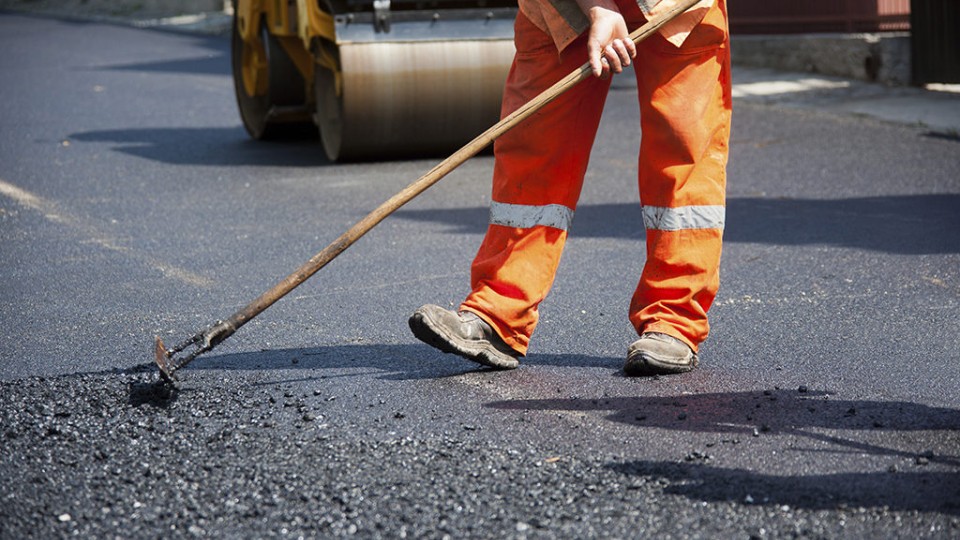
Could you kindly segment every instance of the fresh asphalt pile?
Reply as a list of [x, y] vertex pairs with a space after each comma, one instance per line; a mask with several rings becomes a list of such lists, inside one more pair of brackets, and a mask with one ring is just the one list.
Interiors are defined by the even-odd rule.
[[[695, 451], [675, 463], [640, 462], [560, 446], [531, 437], [523, 445], [502, 436], [495, 425], [467, 424], [459, 414], [428, 419], [435, 429], [399, 429], [431, 413], [406, 411], [369, 396], [340, 396], [335, 382], [316, 385], [314, 392], [293, 391], [293, 385], [260, 384], [256, 374], [193, 372], [176, 390], [159, 383], [151, 365], [130, 370], [0, 382], [0, 422], [3, 442], [0, 454], [0, 538], [209, 536], [278, 537], [350, 536], [373, 537], [565, 537], [712, 536], [733, 531], [752, 537], [792, 537], [871, 536], [902, 520], [934, 523], [935, 536], [960, 534], [960, 519], [910, 510], [893, 512], [888, 508], [824, 507], [822, 486], [799, 482], [789, 486], [789, 505], [775, 500], [733, 500], [745, 488], [736, 475], [724, 476], [709, 466], [712, 455]], [[784, 485], [754, 485], [748, 488], [775, 494]], [[952, 514], [947, 501], [933, 501], [930, 509]]]

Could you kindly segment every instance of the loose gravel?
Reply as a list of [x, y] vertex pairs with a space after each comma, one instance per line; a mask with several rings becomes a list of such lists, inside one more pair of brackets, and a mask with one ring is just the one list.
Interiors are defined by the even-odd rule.
[[338, 408], [350, 401], [321, 388], [307, 394], [275, 385], [259, 385], [255, 375], [194, 373], [177, 391], [158, 383], [154, 368], [145, 366], [131, 370], [0, 383], [0, 478], [0, 538], [50, 538], [72, 536], [89, 538], [226, 537], [365, 537], [495, 538], [600, 537], [790, 537], [883, 536], [891, 525], [904, 522], [934, 538], [960, 535], [956, 509], [943, 512], [893, 511], [883, 508], [822, 508], [816, 486], [796, 482], [790, 505], [760, 500], [738, 500], [736, 473], [724, 478], [708, 465], [712, 456], [694, 451], [672, 465], [560, 450], [554, 455], [541, 443], [520, 444], [499, 438], [481, 425], [467, 424], [400, 436], [388, 424], [410, 422], [409, 412], [385, 411], [345, 421]]

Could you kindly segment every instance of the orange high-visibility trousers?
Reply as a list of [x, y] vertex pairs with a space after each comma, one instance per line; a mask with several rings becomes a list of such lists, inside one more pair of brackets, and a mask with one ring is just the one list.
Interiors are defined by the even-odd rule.
[[[641, 138], [638, 173], [639, 191], [646, 236], [647, 259], [629, 309], [629, 318], [638, 332], [657, 331], [679, 338], [696, 350], [709, 332], [707, 312], [718, 290], [725, 198], [726, 169], [731, 112], [729, 53], [725, 0], [718, 0], [679, 49], [657, 34], [641, 43], [634, 63], [641, 116]], [[538, 319], [538, 307], [552, 285], [580, 192], [610, 81], [591, 77], [566, 93], [496, 141], [491, 216], [488, 229], [471, 268], [472, 291], [460, 307], [484, 318], [517, 352], [525, 354]], [[516, 55], [505, 86], [502, 115], [509, 114], [586, 61], [585, 34], [558, 55], [553, 40], [520, 13], [515, 24]], [[634, 0], [617, 0], [631, 30], [645, 21]]]

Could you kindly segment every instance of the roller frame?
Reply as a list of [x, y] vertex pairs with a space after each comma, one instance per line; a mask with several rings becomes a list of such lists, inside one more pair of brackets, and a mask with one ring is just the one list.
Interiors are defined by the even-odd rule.
[[[467, 7], [473, 3], [454, 0], [434, 0], [433, 9], [418, 9], [413, 1], [393, 0], [393, 10], [389, 0], [237, 0], [236, 15], [241, 39], [251, 47], [262, 47], [260, 30], [263, 26], [281, 46], [305, 81], [303, 109], [314, 111], [314, 121], [324, 132], [323, 119], [327, 112], [318, 110], [318, 99], [314, 86], [318, 84], [317, 69], [329, 70], [324, 79], [330, 84], [330, 74], [337, 102], [342, 105], [345, 98], [344, 72], [340, 54], [342, 48], [362, 44], [376, 44], [442, 42], [481, 42], [489, 40], [509, 41], [512, 47], [512, 24], [517, 11], [515, 4], [504, 4], [505, 0], [494, 0], [495, 7]], [[244, 76], [254, 83], [244, 85], [251, 93], [264, 92], [267, 86], [257, 79], [264, 72], [245, 67]], [[352, 147], [362, 146], [355, 133], [361, 129], [347, 112], [343, 130], [353, 132], [345, 146]], [[398, 107], [402, 108], [405, 99], [417, 101], [416, 94], [401, 94]], [[335, 160], [341, 157], [325, 146], [329, 158]], [[376, 139], [370, 146], [374, 147], [382, 141]], [[352, 108], [344, 108], [354, 112], [358, 107], [356, 103]], [[460, 144], [475, 134], [470, 134], [464, 140], [454, 142]], [[468, 109], [475, 104], [466, 103], [463, 108]], [[476, 69], [488, 69], [481, 63]], [[378, 52], [384, 49], [364, 49]]]
[[[391, 12], [389, 30], [385, 32], [376, 27], [376, 11], [360, 11], [344, 13], [328, 13], [322, 10], [318, 0], [296, 0], [296, 12], [292, 11], [285, 0], [237, 0], [236, 16], [240, 22], [240, 33], [243, 40], [252, 43], [258, 42], [261, 21], [265, 19], [269, 33], [277, 37], [306, 80], [312, 80], [314, 64], [330, 69], [339, 77], [340, 69], [335, 54], [328, 49], [316, 46], [316, 40], [321, 39], [338, 46], [346, 43], [367, 42], [394, 42], [439, 41], [462, 39], [464, 28], [475, 30], [476, 20], [485, 20], [488, 26], [492, 20], [511, 22], [518, 9], [511, 7], [452, 9], [406, 10]], [[471, 35], [471, 39], [504, 39], [502, 24], [497, 27], [500, 32], [492, 32], [487, 35]], [[295, 39], [299, 39], [301, 46], [295, 46]], [[352, 5], [360, 5], [366, 2], [353, 2]]]

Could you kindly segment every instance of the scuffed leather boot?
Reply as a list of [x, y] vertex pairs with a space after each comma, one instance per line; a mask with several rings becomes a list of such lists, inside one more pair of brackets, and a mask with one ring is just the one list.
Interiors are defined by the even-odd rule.
[[663, 333], [649, 332], [644, 334], [628, 348], [627, 360], [624, 366], [624, 373], [629, 376], [644, 376], [682, 373], [691, 371], [698, 365], [698, 357], [689, 346], [678, 339]]
[[435, 305], [425, 305], [415, 311], [409, 320], [409, 325], [414, 335], [422, 341], [446, 353], [451, 353], [481, 364], [498, 369], [513, 369], [519, 366], [518, 353], [508, 346], [488, 324], [472, 312], [454, 312]]

